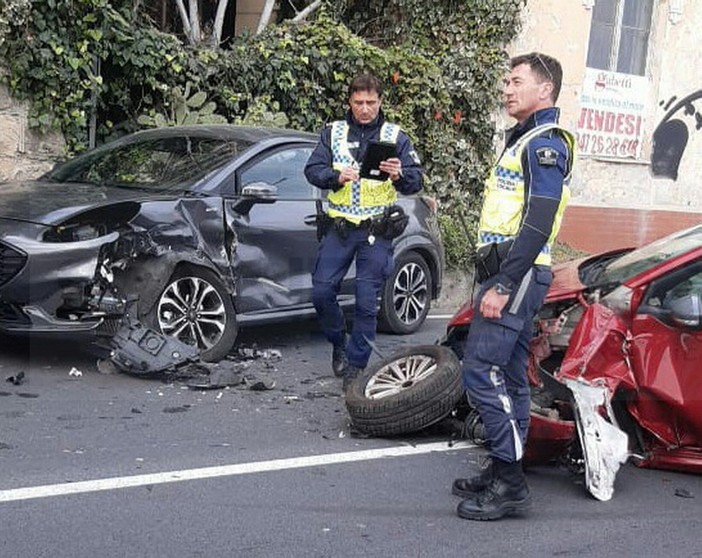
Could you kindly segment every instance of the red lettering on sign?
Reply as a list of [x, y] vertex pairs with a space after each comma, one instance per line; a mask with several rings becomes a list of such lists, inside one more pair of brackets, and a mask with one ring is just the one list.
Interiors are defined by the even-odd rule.
[[641, 132], [642, 117], [637, 115], [624, 113], [616, 113], [608, 111], [582, 108], [578, 124], [578, 129], [585, 130], [589, 130], [598, 132], [615, 133], [621, 135], [638, 136]]

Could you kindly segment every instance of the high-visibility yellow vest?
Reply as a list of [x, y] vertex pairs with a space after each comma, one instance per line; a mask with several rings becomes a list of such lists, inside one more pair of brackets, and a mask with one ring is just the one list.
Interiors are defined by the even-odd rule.
[[[382, 213], [385, 207], [393, 204], [397, 199], [397, 193], [390, 179], [384, 181], [365, 178], [359, 180], [346, 182], [340, 190], [328, 193], [328, 214], [332, 217], [342, 217], [356, 224], [366, 219]], [[361, 167], [351, 154], [348, 143], [348, 136], [349, 126], [347, 121], [337, 121], [332, 124], [331, 141], [333, 164], [334, 169], [340, 171], [345, 167]], [[381, 126], [379, 141], [396, 143], [400, 130], [399, 126], [389, 123], [385, 123]]]
[[[557, 129], [568, 145], [571, 153], [575, 154], [575, 136], [570, 132], [554, 123], [539, 125], [525, 134], [512, 147], [506, 149], [492, 170], [485, 184], [483, 208], [481, 214], [478, 235], [478, 246], [508, 240], [516, 236], [522, 221], [525, 207], [525, 180], [522, 164], [522, 154], [530, 140], [551, 129]], [[553, 244], [560, 228], [564, 212], [570, 196], [570, 189], [569, 185], [572, 172], [573, 161], [571, 157], [563, 185], [561, 198], [550, 234], [534, 264], [551, 266], [551, 252]]]

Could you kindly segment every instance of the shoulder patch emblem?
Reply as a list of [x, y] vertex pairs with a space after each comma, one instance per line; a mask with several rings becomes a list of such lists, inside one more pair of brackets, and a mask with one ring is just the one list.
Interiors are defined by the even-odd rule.
[[558, 157], [558, 152], [554, 149], [550, 147], [543, 147], [535, 150], [539, 166], [540, 165], [545, 166], [556, 166]]
[[413, 151], [410, 151], [410, 155], [415, 164], [420, 165], [421, 163], [419, 156], [415, 150], [411, 150]]

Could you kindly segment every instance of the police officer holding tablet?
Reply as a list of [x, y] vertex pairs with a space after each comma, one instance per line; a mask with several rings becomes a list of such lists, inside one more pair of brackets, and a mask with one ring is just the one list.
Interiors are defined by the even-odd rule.
[[[381, 108], [383, 87], [374, 75], [363, 74], [352, 80], [348, 92], [349, 109], [344, 120], [335, 121], [322, 130], [318, 144], [307, 162], [304, 174], [312, 184], [329, 192], [326, 222], [313, 273], [313, 301], [326, 338], [332, 345], [332, 368], [335, 375], [344, 378], [344, 389], [367, 364], [371, 351], [369, 343], [375, 339], [377, 316], [377, 301], [385, 281], [393, 267], [392, 234], [376, 233], [376, 225], [396, 201], [398, 193], [415, 194], [423, 187], [423, 173], [419, 159], [409, 139], [398, 125], [386, 122]], [[353, 331], [348, 336], [344, 317], [337, 300], [342, 280], [355, 258], [356, 269]], [[395, 155], [381, 161], [376, 169], [360, 175], [361, 166], [371, 143], [395, 144]]]

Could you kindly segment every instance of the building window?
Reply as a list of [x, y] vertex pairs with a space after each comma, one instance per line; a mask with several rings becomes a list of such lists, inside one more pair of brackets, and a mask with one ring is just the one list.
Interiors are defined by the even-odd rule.
[[645, 75], [648, 46], [654, 0], [597, 0], [593, 9], [587, 61], [587, 67], [636, 75]]

